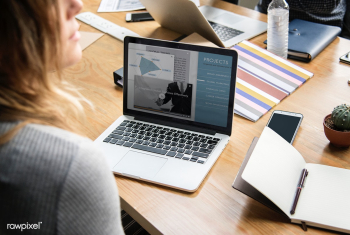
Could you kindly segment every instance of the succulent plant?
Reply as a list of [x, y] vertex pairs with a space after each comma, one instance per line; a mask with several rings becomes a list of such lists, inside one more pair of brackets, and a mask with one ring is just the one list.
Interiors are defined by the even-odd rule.
[[334, 108], [334, 109], [332, 113], [331, 118], [335, 126], [340, 130], [350, 130], [350, 106], [345, 104], [343, 104]]

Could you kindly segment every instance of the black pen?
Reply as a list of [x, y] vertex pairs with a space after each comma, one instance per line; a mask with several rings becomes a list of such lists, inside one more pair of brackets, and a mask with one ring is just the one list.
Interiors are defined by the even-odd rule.
[[299, 197], [306, 178], [308, 174], [308, 171], [305, 169], [303, 169], [301, 175], [298, 186], [297, 185], [297, 190], [293, 204], [292, 208], [290, 212], [292, 214], [296, 213], [295, 212]]

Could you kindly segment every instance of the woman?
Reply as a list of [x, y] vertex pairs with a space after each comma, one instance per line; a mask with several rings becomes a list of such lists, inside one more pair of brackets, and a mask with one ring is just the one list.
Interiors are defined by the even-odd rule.
[[78, 41], [80, 36], [75, 16], [82, 8], [82, 2], [78, 0], [1, 0], [0, 5], [0, 152], [0, 234], [24, 233], [43, 234], [124, 234], [121, 224], [119, 198], [115, 180], [100, 152], [95, 148], [91, 140], [72, 133], [75, 129], [65, 121], [68, 115], [81, 118], [83, 98], [73, 88], [68, 85], [60, 75], [61, 70], [78, 62], [82, 54]]

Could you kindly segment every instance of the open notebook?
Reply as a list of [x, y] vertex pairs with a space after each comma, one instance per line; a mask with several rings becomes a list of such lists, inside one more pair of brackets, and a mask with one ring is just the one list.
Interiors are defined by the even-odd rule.
[[[242, 178], [268, 198], [286, 214], [294, 224], [304, 222], [308, 225], [344, 232], [350, 233], [350, 170], [310, 163], [306, 163], [300, 153], [291, 145], [276, 133], [266, 126], [243, 172]], [[295, 214], [291, 215], [290, 212], [301, 173], [305, 167], [309, 172], [307, 177], [298, 202]]]

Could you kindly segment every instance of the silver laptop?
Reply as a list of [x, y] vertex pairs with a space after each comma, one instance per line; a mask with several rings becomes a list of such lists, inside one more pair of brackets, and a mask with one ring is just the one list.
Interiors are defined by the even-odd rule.
[[234, 50], [206, 47], [144, 38], [124, 37], [124, 76], [123, 99], [123, 114], [94, 141], [107, 157], [111, 171], [117, 174], [170, 187], [187, 191], [195, 191], [199, 186], [227, 144], [231, 135], [238, 55]]
[[140, 0], [147, 10], [152, 16], [161, 26], [186, 35], [189, 35], [195, 32], [199, 34], [208, 40], [222, 47], [230, 47], [244, 40], [249, 39], [267, 31], [267, 23], [252, 19], [224, 10], [208, 6], [197, 7], [194, 2], [187, 0]]

